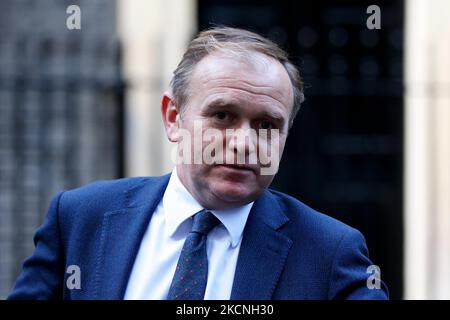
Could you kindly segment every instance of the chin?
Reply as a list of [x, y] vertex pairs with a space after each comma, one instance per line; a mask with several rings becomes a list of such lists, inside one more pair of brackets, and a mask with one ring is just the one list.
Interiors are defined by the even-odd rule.
[[226, 183], [222, 182], [211, 186], [211, 190], [214, 195], [218, 198], [225, 202], [232, 204], [233, 203], [241, 205], [248, 203], [252, 201], [257, 197], [258, 193], [254, 190], [249, 190], [248, 187], [244, 187], [240, 188], [238, 183]]

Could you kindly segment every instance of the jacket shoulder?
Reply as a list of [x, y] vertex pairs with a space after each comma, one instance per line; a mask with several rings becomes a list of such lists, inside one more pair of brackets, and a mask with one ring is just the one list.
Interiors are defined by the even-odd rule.
[[[317, 299], [388, 299], [388, 291], [385, 283], [381, 281], [382, 290], [371, 290], [367, 288], [368, 267], [374, 265], [369, 258], [369, 254], [364, 237], [359, 231], [331, 217], [316, 211], [295, 198], [279, 192], [270, 190], [272, 196], [289, 220], [283, 227], [283, 233], [289, 237], [293, 242], [286, 268], [287, 272], [285, 288], [290, 290], [279, 289], [280, 296], [287, 294], [291, 297], [292, 292], [296, 292], [300, 298]], [[306, 280], [304, 274], [309, 274]]]
[[303, 230], [307, 231], [302, 235], [313, 239], [309, 239], [311, 240], [323, 242], [334, 243], [341, 240], [346, 234], [356, 234], [363, 236], [358, 230], [332, 217], [317, 211], [295, 198], [281, 192], [270, 189], [269, 191], [277, 201], [283, 213], [289, 218], [291, 227], [295, 230]]
[[80, 206], [87, 207], [99, 207], [110, 210], [116, 207], [124, 204], [127, 200], [127, 193], [137, 187], [152, 180], [155, 177], [135, 177], [131, 178], [126, 178], [111, 180], [104, 180], [96, 181], [80, 187], [66, 191], [62, 194], [61, 203], [67, 207], [76, 207]]

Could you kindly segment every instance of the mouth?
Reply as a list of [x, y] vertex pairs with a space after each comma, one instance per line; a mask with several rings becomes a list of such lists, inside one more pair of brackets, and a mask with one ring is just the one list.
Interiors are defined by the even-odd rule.
[[223, 167], [234, 170], [244, 172], [251, 172], [255, 173], [257, 172], [257, 168], [254, 166], [242, 164], [221, 164], [217, 166]]

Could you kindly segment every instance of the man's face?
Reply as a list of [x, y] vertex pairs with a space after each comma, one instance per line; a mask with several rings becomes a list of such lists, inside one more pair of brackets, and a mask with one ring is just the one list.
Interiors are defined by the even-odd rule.
[[[185, 130], [190, 133], [193, 139], [195, 135], [194, 131], [195, 123], [198, 137], [198, 125], [201, 124], [201, 131], [203, 135], [212, 129], [222, 133], [221, 138], [201, 141], [201, 152], [210, 146], [222, 147], [225, 155], [235, 155], [234, 164], [224, 159], [223, 164], [205, 164], [181, 163], [176, 166], [181, 181], [199, 203], [209, 209], [221, 209], [246, 204], [256, 199], [270, 184], [275, 174], [261, 174], [261, 167], [268, 162], [262, 161], [260, 151], [269, 149], [271, 144], [279, 146], [276, 151], [280, 157], [272, 161], [279, 162], [283, 151], [288, 132], [289, 120], [293, 105], [293, 94], [291, 82], [285, 69], [277, 60], [255, 52], [249, 59], [238, 59], [216, 54], [209, 55], [198, 63], [192, 75], [189, 88], [190, 97], [177, 118], [177, 131]], [[259, 137], [259, 129], [277, 129], [279, 134], [276, 144], [270, 138]], [[239, 135], [253, 129], [257, 136], [239, 139]], [[237, 157], [245, 158], [245, 164], [237, 164]], [[199, 141], [193, 141], [191, 153], [195, 155], [193, 144]], [[252, 156], [258, 160], [250, 164]], [[236, 132], [232, 136], [229, 132]]]

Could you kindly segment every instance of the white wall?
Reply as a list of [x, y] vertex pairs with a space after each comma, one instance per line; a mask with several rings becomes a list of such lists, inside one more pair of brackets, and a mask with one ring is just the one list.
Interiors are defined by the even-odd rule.
[[406, 85], [405, 134], [405, 212], [405, 299], [450, 299], [450, 17], [450, 2], [445, 0], [405, 0], [407, 10], [405, 63], [406, 67], [405, 80]]
[[123, 74], [127, 83], [126, 102], [126, 176], [159, 175], [170, 171], [173, 167], [170, 154], [172, 146], [168, 142], [163, 127], [160, 112], [160, 105], [162, 93], [168, 89], [171, 76], [182, 56], [191, 38], [196, 34], [196, 0], [118, 0], [118, 32], [123, 45]]

